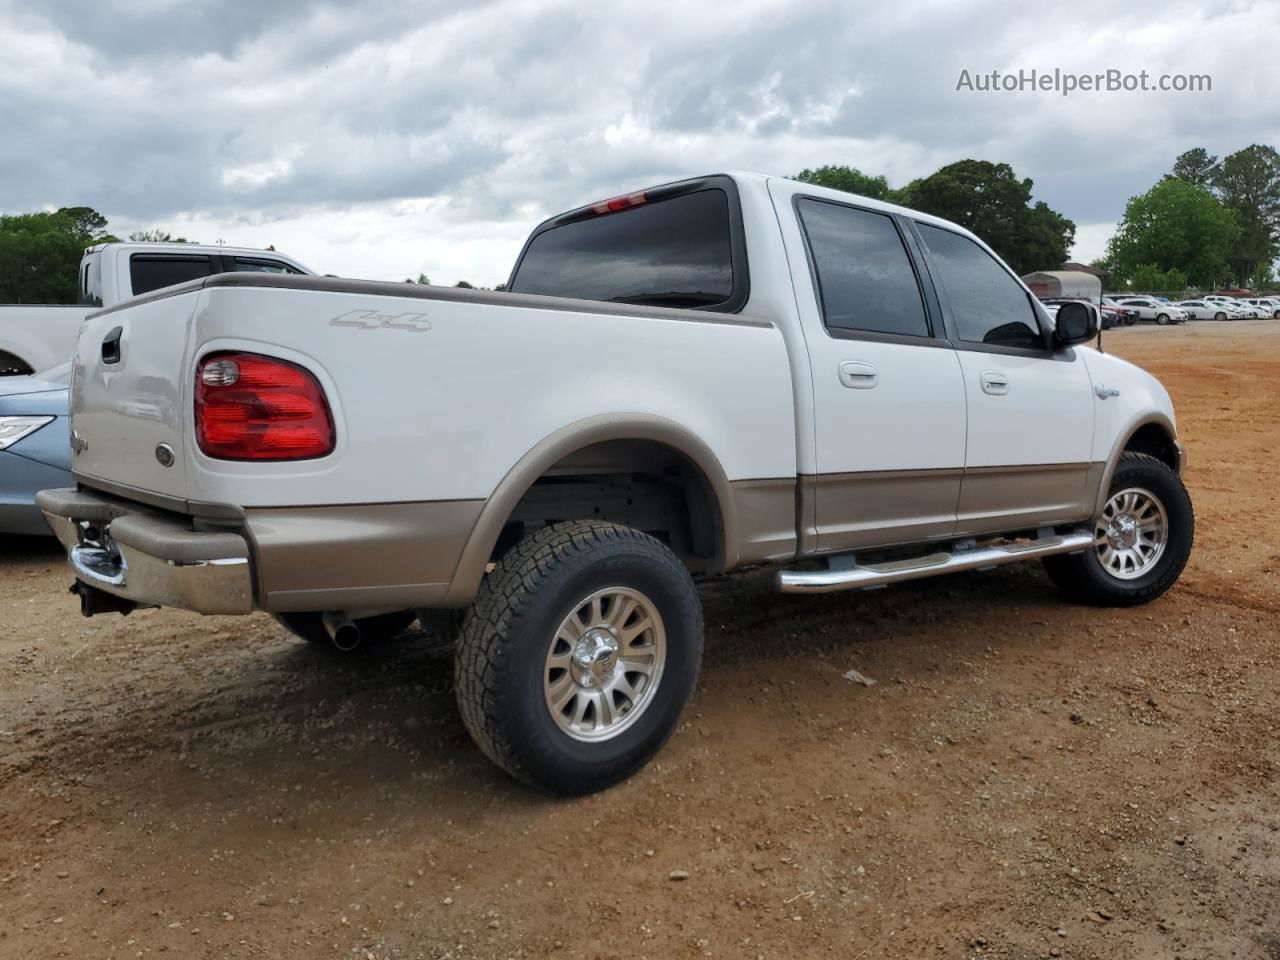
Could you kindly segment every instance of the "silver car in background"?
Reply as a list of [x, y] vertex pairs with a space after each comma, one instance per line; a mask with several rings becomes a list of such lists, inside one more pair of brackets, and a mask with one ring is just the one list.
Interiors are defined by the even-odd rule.
[[1142, 321], [1153, 321], [1160, 325], [1167, 325], [1171, 323], [1182, 323], [1187, 319], [1186, 315], [1178, 306], [1148, 297], [1127, 297], [1119, 300], [1120, 309], [1137, 311], [1138, 319]]

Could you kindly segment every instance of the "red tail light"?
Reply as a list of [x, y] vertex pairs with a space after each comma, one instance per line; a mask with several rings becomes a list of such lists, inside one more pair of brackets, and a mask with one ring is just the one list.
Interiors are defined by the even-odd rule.
[[198, 365], [195, 389], [195, 426], [199, 447], [206, 455], [219, 459], [249, 461], [274, 461], [307, 459], [325, 456], [334, 450], [335, 438], [332, 416], [319, 381], [304, 367], [276, 358], [250, 353], [225, 352], [206, 355]]

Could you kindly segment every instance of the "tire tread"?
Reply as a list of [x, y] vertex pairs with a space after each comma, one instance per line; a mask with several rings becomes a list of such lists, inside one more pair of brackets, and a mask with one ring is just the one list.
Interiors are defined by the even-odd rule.
[[694, 590], [687, 570], [665, 545], [641, 531], [604, 521], [586, 520], [559, 522], [540, 529], [522, 539], [499, 560], [494, 570], [485, 577], [475, 601], [465, 616], [458, 639], [455, 661], [456, 698], [465, 727], [485, 755], [513, 777], [536, 786], [562, 788], [542, 782], [523, 764], [505, 734], [502, 720], [508, 712], [504, 694], [512, 689], [505, 638], [533, 613], [533, 606], [543, 586], [557, 567], [584, 554], [596, 554], [620, 547], [629, 553], [647, 554], [655, 561], [676, 568]]

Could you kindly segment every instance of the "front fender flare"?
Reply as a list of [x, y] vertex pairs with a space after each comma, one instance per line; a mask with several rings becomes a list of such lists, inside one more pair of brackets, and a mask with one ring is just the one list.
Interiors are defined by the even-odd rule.
[[1135, 434], [1142, 428], [1151, 424], [1159, 425], [1168, 435], [1171, 441], [1179, 452], [1179, 463], [1178, 470], [1180, 474], [1183, 460], [1174, 425], [1168, 416], [1159, 412], [1148, 412], [1134, 418], [1123, 430], [1119, 431], [1103, 470], [1096, 498], [1094, 516], [1098, 516], [1105, 505], [1112, 478], [1122, 455]]

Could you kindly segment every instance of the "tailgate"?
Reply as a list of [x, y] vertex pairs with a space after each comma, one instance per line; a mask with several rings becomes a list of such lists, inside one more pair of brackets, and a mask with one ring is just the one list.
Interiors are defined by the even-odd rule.
[[72, 472], [91, 483], [95, 479], [179, 498], [186, 498], [186, 466], [184, 432], [188, 404], [184, 402], [185, 355], [189, 321], [199, 299], [199, 281], [174, 294], [139, 300], [89, 318], [78, 339], [71, 385]]

